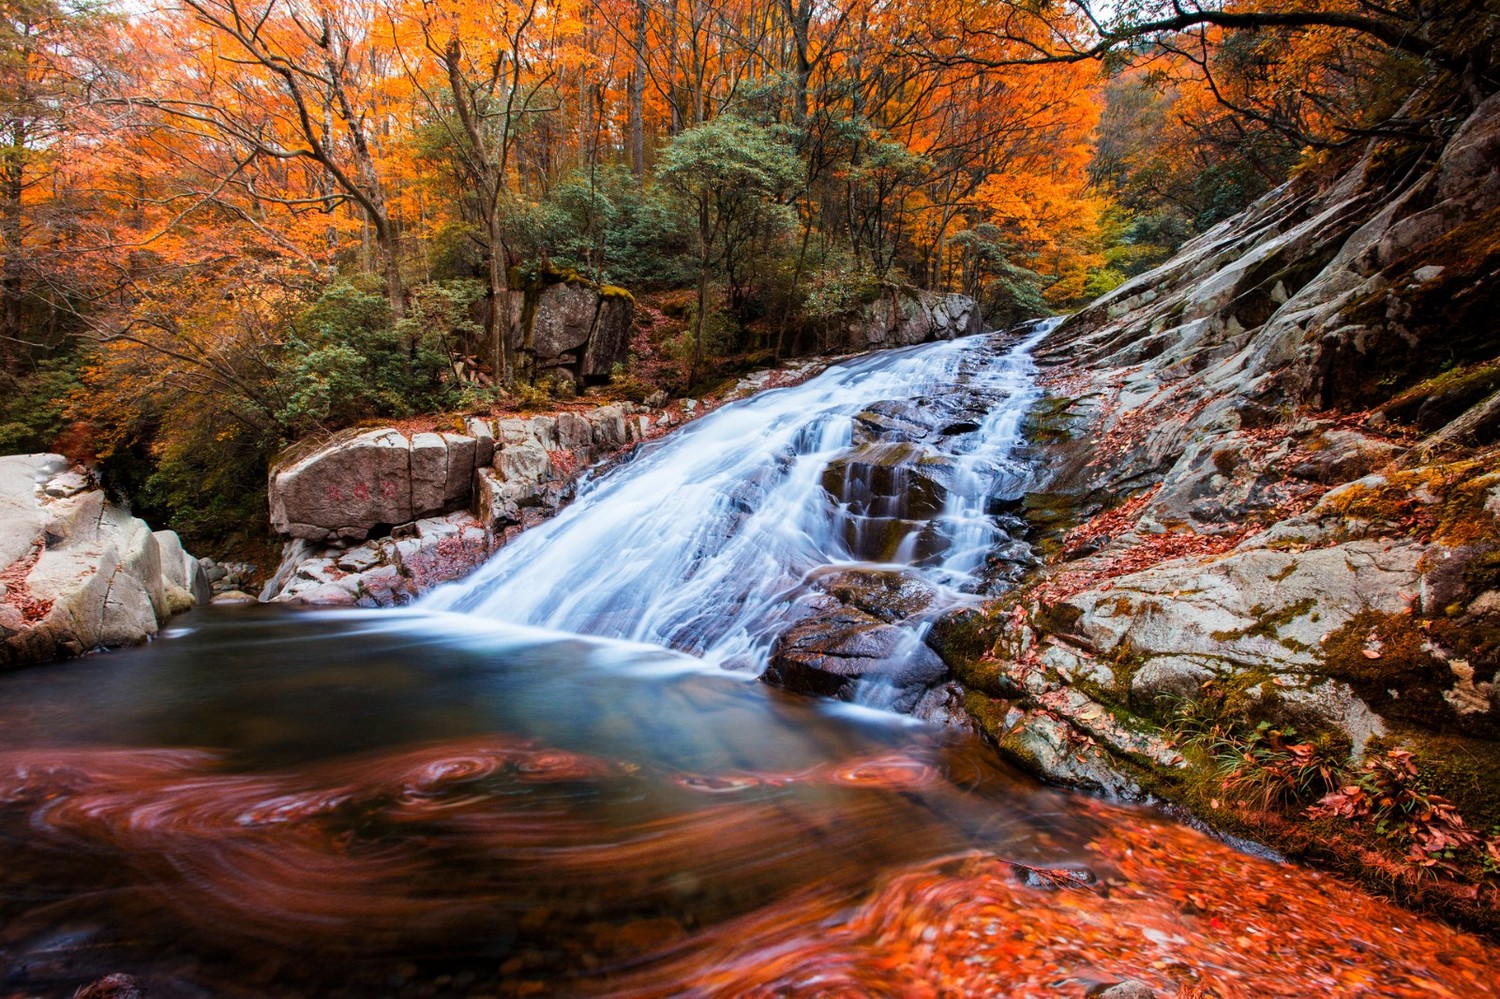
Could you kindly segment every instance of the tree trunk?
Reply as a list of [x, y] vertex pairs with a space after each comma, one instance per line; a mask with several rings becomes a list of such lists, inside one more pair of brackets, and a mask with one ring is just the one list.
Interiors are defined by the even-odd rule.
[[23, 335], [23, 271], [24, 249], [22, 245], [23, 233], [23, 178], [20, 154], [16, 153], [13, 162], [7, 164], [0, 181], [0, 242], [3, 246], [3, 261], [0, 265], [0, 357], [9, 372], [12, 358], [18, 356], [16, 348]]
[[693, 360], [689, 380], [689, 391], [696, 385], [702, 367], [703, 353], [704, 328], [710, 265], [712, 261], [711, 251], [713, 231], [710, 225], [709, 208], [707, 200], [699, 200], [700, 267], [697, 288], [697, 310], [695, 327]]
[[405, 292], [400, 267], [400, 248], [399, 239], [389, 219], [383, 219], [376, 231], [378, 251], [381, 255], [386, 281], [388, 298], [393, 322], [398, 322], [405, 318]]
[[647, 73], [646, 52], [646, 39], [648, 7], [645, 0], [637, 0], [637, 20], [634, 41], [634, 66], [629, 85], [629, 139], [632, 175], [639, 181], [645, 177], [644, 117], [643, 110], [645, 82]]
[[487, 318], [486, 339], [490, 351], [491, 369], [498, 384], [509, 386], [514, 378], [514, 368], [510, 345], [511, 291], [506, 267], [507, 257], [495, 215], [492, 212], [487, 224], [487, 252], [489, 256], [487, 296], [489, 300], [489, 314]]

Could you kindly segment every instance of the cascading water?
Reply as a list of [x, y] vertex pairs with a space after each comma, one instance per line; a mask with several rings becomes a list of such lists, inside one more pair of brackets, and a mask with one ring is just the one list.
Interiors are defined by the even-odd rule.
[[953, 600], [984, 586], [986, 558], [1013, 539], [1019, 523], [1001, 516], [996, 501], [1017, 498], [1026, 473], [1017, 453], [1022, 418], [1039, 395], [1029, 348], [1055, 324], [1040, 323], [1006, 351], [997, 350], [996, 336], [981, 336], [889, 352], [840, 364], [799, 386], [770, 392], [719, 409], [660, 442], [642, 447], [633, 460], [590, 482], [559, 516], [519, 537], [472, 577], [432, 593], [421, 605], [576, 633], [634, 640], [690, 651], [721, 664], [763, 668], [778, 634], [822, 605], [808, 599], [809, 585], [830, 567], [896, 570]]

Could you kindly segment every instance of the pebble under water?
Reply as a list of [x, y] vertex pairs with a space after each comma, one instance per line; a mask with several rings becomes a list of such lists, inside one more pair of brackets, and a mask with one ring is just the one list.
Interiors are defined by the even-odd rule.
[[[870, 559], [850, 518], [890, 520], [894, 558], [959, 594], [980, 580], [979, 548], [1005, 534], [986, 506], [986, 484], [936, 508], [925, 525], [897, 510], [829, 503], [809, 519], [768, 521], [757, 545], [739, 530], [726, 547], [744, 558], [731, 573], [621, 535], [629, 566], [678, 558], [679, 583], [654, 590], [602, 571], [573, 578], [577, 612], [646, 644], [572, 634], [584, 625], [503, 620], [500, 576], [525, 569], [514, 553], [486, 577], [410, 611], [301, 611], [283, 607], [205, 608], [177, 618], [154, 644], [0, 676], [0, 997], [61, 997], [107, 973], [133, 974], [152, 997], [606, 996], [857, 997], [1077, 996], [1131, 978], [1166, 996], [1486, 996], [1500, 980], [1500, 948], [1366, 895], [1336, 879], [1223, 843], [1147, 807], [1112, 803], [1048, 788], [1008, 768], [977, 737], [864, 706], [785, 693], [717, 665], [764, 656], [779, 595], [828, 561]], [[787, 423], [788, 441], [772, 445], [763, 495], [813, 482], [856, 441], [834, 428], [813, 444]], [[968, 440], [949, 481], [1006, 470], [1007, 454], [979, 446], [1015, 430], [983, 419], [943, 427]], [[677, 614], [683, 592], [713, 593], [712, 578], [729, 596], [717, 618]], [[648, 512], [650, 496], [602, 478], [585, 497], [611, 490]], [[970, 346], [935, 345], [932, 356], [963, 364]], [[871, 370], [886, 397], [898, 386], [884, 361]], [[594, 583], [625, 601], [628, 613], [609, 613]], [[546, 608], [526, 586], [511, 593], [520, 606]], [[728, 504], [724, 515], [743, 528], [755, 512]], [[782, 575], [749, 578], [753, 555]]]

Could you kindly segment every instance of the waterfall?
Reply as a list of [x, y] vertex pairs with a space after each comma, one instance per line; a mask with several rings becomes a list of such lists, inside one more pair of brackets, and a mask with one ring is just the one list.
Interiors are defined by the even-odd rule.
[[1013, 346], [1001, 350], [994, 334], [885, 352], [838, 364], [799, 386], [770, 391], [720, 408], [665, 438], [640, 447], [630, 460], [585, 484], [571, 505], [500, 550], [479, 572], [424, 597], [421, 605], [558, 630], [658, 644], [692, 652], [722, 664], [762, 668], [779, 633], [817, 604], [809, 583], [830, 568], [875, 567], [903, 572], [951, 598], [984, 587], [987, 557], [1013, 543], [1019, 524], [1000, 515], [1005, 500], [1019, 500], [1027, 474], [1018, 452], [1022, 419], [1040, 395], [1029, 350], [1055, 323], [1035, 325]]

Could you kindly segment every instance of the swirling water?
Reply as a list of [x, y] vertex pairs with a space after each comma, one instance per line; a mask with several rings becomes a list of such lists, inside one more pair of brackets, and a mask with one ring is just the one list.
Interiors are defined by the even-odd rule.
[[[397, 612], [300, 612], [279, 607], [205, 608], [179, 618], [153, 645], [0, 676], [0, 997], [62, 997], [106, 972], [135, 974], [153, 998], [295, 996], [1081, 996], [1096, 985], [1136, 977], [1170, 996], [1480, 996], [1494, 993], [1500, 955], [1490, 944], [1366, 897], [1331, 878], [1228, 847], [1153, 811], [1061, 793], [1009, 770], [976, 737], [845, 704], [785, 694], [714, 664], [761, 651], [779, 599], [821, 564], [899, 557], [958, 593], [984, 575], [977, 552], [1006, 536], [991, 501], [1004, 486], [1013, 445], [981, 447], [1015, 432], [993, 408], [950, 424], [949, 483], [971, 473], [983, 486], [952, 488], [924, 523], [877, 490], [862, 503], [797, 504], [853, 444], [849, 423], [874, 401], [932, 393], [920, 411], [951, 415], [939, 397], [943, 370], [971, 387], [984, 382], [982, 340], [857, 362], [803, 393], [757, 400], [702, 421], [681, 453], [716, 469], [713, 490], [670, 468], [671, 444], [658, 447], [584, 495], [615, 498], [631, 512], [603, 531], [570, 511], [552, 528], [545, 556], [573, 558], [571, 575], [528, 574], [543, 549], [524, 538], [478, 587], [452, 589], [431, 607]], [[555, 618], [619, 635], [717, 651], [710, 661], [649, 644], [563, 633]], [[770, 458], [737, 467], [713, 418]], [[1023, 398], [1025, 357], [1012, 355], [1016, 380], [969, 398]], [[696, 501], [737, 529], [721, 534], [685, 523]], [[735, 474], [759, 477], [749, 494]]]

